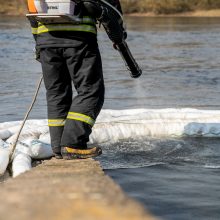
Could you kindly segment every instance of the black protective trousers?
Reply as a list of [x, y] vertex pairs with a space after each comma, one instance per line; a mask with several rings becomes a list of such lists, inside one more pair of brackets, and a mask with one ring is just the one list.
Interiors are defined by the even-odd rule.
[[[83, 42], [74, 47], [70, 48], [40, 48], [40, 60], [42, 67], [46, 92], [48, 112], [48, 123], [50, 132], [52, 149], [55, 153], [59, 153], [61, 147], [68, 146], [68, 147], [86, 149], [92, 127], [104, 103], [104, 84], [101, 58], [97, 43], [94, 44]], [[73, 97], [72, 84], [74, 86], [77, 92], [77, 96]]]

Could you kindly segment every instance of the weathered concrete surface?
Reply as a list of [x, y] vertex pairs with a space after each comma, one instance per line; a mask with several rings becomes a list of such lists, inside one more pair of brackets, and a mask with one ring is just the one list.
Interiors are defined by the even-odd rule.
[[72, 161], [58, 160], [53, 159], [42, 164], [28, 172], [14, 179], [10, 179], [5, 182], [0, 184], [0, 219], [15, 220], [48, 220], [52, 219], [57, 220], [116, 220], [150, 220], [155, 219], [148, 214], [138, 203], [128, 198], [122, 191], [119, 186], [114, 183], [112, 179], [105, 175], [98, 162], [91, 159], [85, 160], [76, 160]]
[[4, 175], [0, 175], [0, 183], [5, 181], [10, 178], [10, 175], [8, 171], [6, 171]]

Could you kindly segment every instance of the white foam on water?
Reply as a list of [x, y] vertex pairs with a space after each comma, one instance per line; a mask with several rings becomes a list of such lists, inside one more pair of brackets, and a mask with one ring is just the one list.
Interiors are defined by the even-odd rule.
[[[90, 143], [115, 143], [121, 140], [130, 139], [140, 140], [149, 137], [154, 137], [158, 138], [167, 137], [181, 137], [185, 136], [200, 137], [220, 137], [220, 111], [216, 110], [179, 109], [131, 109], [129, 110], [102, 110], [93, 129], [93, 133], [90, 137]], [[30, 167], [30, 158], [39, 159], [43, 159], [52, 156], [52, 151], [50, 145], [50, 141], [49, 130], [47, 124], [47, 120], [28, 120], [19, 138], [20, 144], [17, 145], [17, 149], [20, 153], [14, 159], [19, 165], [18, 167], [24, 166], [21, 170], [28, 170]], [[22, 121], [16, 121], [14, 122], [10, 122], [0, 123], [0, 138], [10, 143], [14, 142]], [[4, 153], [0, 153], [0, 169], [3, 173], [8, 160], [8, 152], [1, 149], [3, 144], [1, 141], [0, 146], [0, 150]], [[17, 174], [15, 176], [20, 172], [16, 171], [17, 167], [13, 164], [13, 172]], [[25, 162], [21, 165], [22, 157]], [[28, 158], [24, 158], [26, 154]]]
[[208, 169], [220, 169], [220, 165], [216, 165], [206, 164], [204, 167]]
[[109, 169], [107, 170], [112, 169], [110, 170], [119, 169], [132, 169], [139, 168], [150, 167], [154, 167], [159, 166], [167, 164], [163, 162], [148, 162], [150, 163], [139, 164], [133, 165], [135, 164], [130, 165], [132, 164], [117, 164], [119, 163], [115, 164], [114, 163], [110, 164], [107, 164], [109, 165], [105, 167], [105, 165], [106, 164], [102, 164], [102, 168], [103, 166], [104, 165], [104, 169]]

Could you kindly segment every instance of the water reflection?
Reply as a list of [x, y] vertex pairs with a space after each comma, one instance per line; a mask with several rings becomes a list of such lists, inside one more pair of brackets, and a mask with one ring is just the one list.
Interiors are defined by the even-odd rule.
[[128, 30], [139, 31], [166, 31], [164, 32], [171, 31], [198, 31], [205, 30], [205, 29], [210, 31], [212, 29], [220, 28], [219, 21], [220, 23], [220, 18], [194, 17], [134, 17], [127, 16], [125, 19], [127, 26]]

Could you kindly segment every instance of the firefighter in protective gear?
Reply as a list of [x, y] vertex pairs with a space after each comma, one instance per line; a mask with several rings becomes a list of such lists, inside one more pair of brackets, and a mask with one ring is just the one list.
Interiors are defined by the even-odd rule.
[[[87, 143], [96, 119], [104, 103], [104, 84], [102, 68], [102, 64], [97, 42], [97, 35], [96, 22], [95, 18], [91, 17], [79, 1], [75, 6], [75, 14], [79, 15], [80, 22], [76, 24], [66, 23], [58, 23], [44, 24], [34, 20], [30, 20], [33, 35], [36, 42], [36, 50], [39, 55], [39, 60], [42, 66], [44, 81], [45, 85], [48, 111], [48, 122], [51, 139], [51, 145], [56, 158], [72, 159], [77, 158], [86, 158], [101, 155], [101, 148], [97, 147], [88, 148]], [[121, 7], [118, 0], [111, 0], [111, 3], [121, 11]], [[29, 11], [33, 10], [33, 0], [28, 0]], [[73, 99], [72, 83], [78, 93]]]

